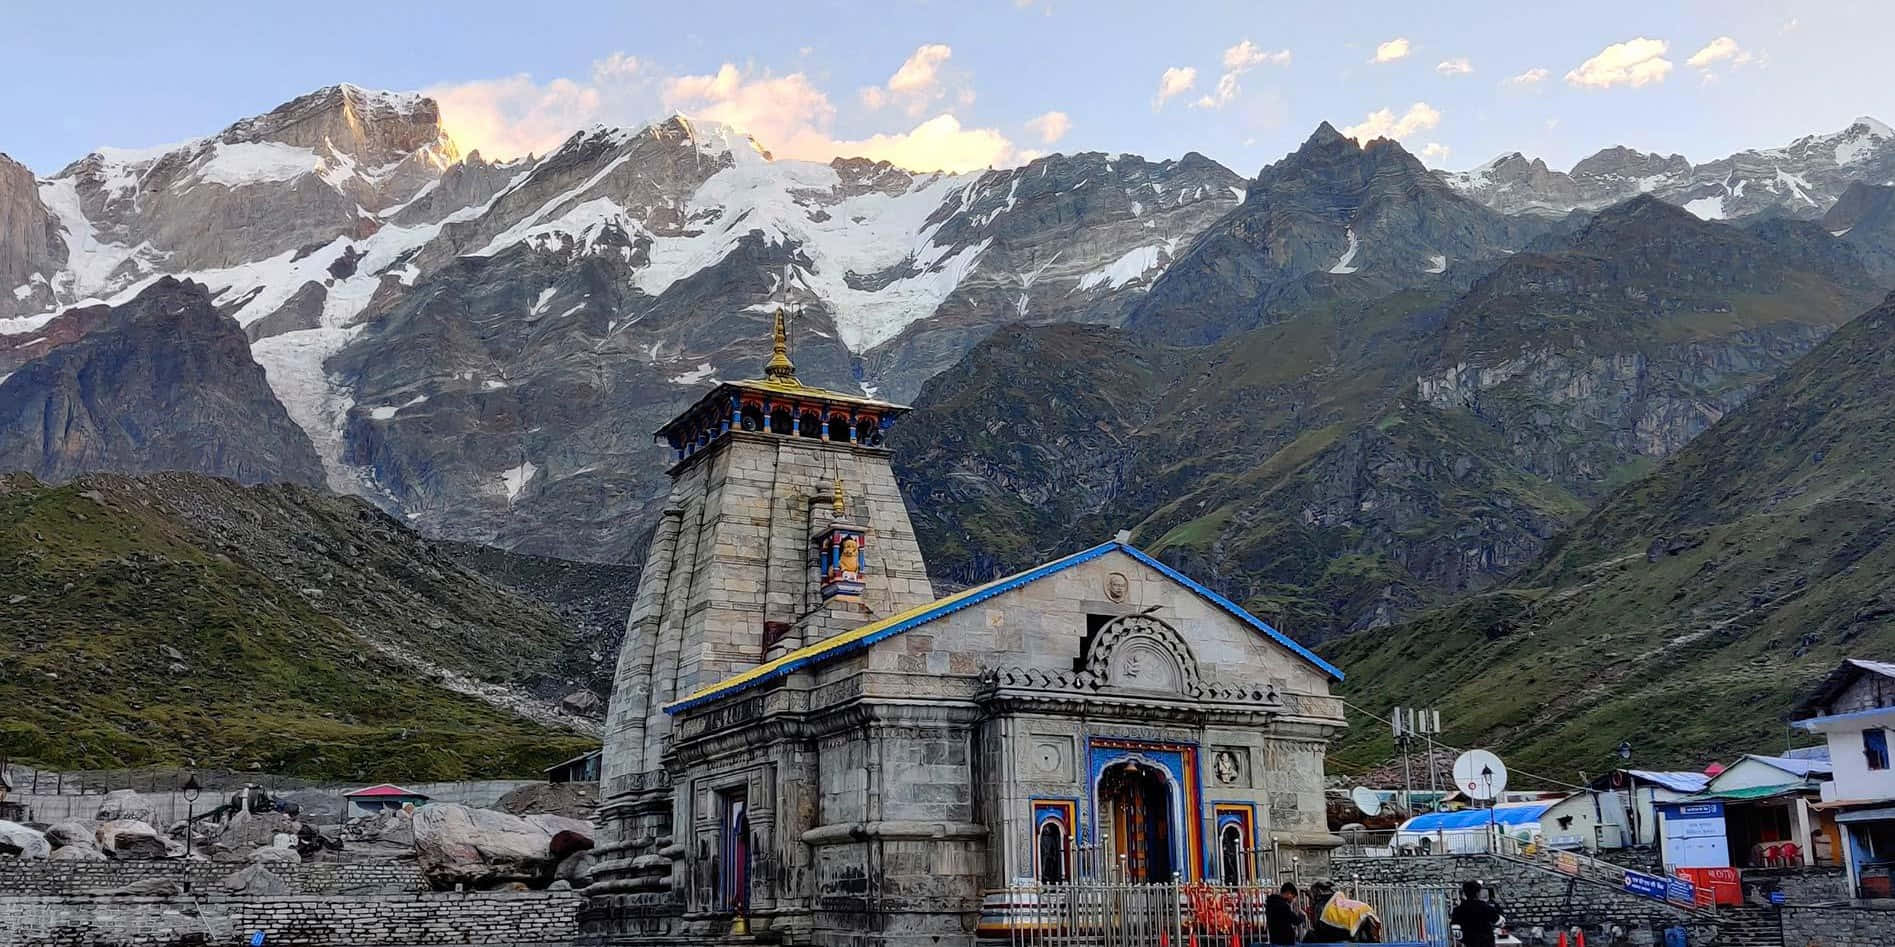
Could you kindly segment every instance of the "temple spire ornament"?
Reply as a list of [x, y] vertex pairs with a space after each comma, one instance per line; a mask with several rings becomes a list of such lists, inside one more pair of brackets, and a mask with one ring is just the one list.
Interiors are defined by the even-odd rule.
[[839, 475], [834, 482], [832, 498], [832, 510], [836, 519], [843, 519], [845, 506], [845, 499], [842, 479]]
[[795, 374], [795, 368], [788, 355], [787, 334], [784, 310], [779, 306], [775, 314], [773, 334], [773, 353], [766, 365], [764, 373], [767, 381], [782, 385], [802, 387]]

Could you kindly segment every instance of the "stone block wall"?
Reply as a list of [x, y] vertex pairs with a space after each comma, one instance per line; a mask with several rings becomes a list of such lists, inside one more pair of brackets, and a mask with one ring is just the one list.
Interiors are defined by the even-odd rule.
[[518, 894], [482, 893], [351, 897], [299, 896], [198, 902], [149, 898], [56, 898], [0, 897], [0, 931], [7, 932], [20, 947], [86, 947], [103, 942], [126, 947], [161, 947], [201, 937], [211, 943], [235, 943], [254, 931], [264, 931], [267, 943], [289, 947], [342, 947], [450, 944], [571, 944], [576, 936], [580, 897], [570, 892], [534, 892]]
[[1781, 892], [1787, 905], [1803, 905], [1826, 904], [1851, 900], [1852, 894], [1845, 869], [1838, 867], [1799, 868], [1744, 869], [1742, 873], [1742, 882], [1746, 899], [1755, 903], [1767, 903], [1770, 892]]
[[[0, 859], [0, 897], [33, 895], [50, 896], [85, 895], [151, 879], [171, 880], [181, 885], [188, 880], [195, 892], [209, 897], [229, 893], [223, 880], [247, 866], [239, 864], [173, 860], [142, 860], [83, 862]], [[429, 890], [426, 879], [416, 865], [403, 863], [365, 863], [353, 864], [307, 863], [294, 865], [271, 865], [268, 870], [287, 881], [298, 893], [312, 895], [413, 893]]]
[[1879, 908], [1861, 905], [1796, 906], [1791, 904], [1780, 911], [1784, 947], [1885, 947], [1895, 943], [1895, 905]]
[[1608, 885], [1501, 858], [1480, 856], [1335, 858], [1331, 876], [1338, 882], [1433, 884], [1458, 885], [1467, 880], [1476, 880], [1492, 889], [1494, 901], [1516, 933], [1536, 926], [1549, 931], [1579, 928], [1587, 931], [1589, 943], [1612, 943], [1609, 933], [1613, 928], [1656, 935], [1661, 944], [1663, 929], [1679, 924], [1696, 930], [1715, 927], [1715, 921], [1696, 913], [1628, 893]]

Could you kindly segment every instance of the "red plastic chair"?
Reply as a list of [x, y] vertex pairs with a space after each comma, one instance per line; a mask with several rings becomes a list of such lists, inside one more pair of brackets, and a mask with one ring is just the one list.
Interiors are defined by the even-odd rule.
[[1788, 842], [1779, 846], [1779, 852], [1783, 865], [1791, 867], [1800, 865], [1802, 860], [1800, 846], [1793, 842]]
[[1764, 848], [1762, 854], [1762, 865], [1769, 867], [1775, 867], [1780, 863], [1781, 849], [1779, 845], [1769, 845]]

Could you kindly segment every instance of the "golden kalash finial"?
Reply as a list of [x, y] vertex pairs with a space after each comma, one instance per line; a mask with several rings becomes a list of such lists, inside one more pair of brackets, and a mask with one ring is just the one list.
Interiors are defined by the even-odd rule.
[[842, 478], [837, 477], [834, 482], [832, 498], [832, 509], [835, 516], [840, 519], [844, 514], [845, 501]]
[[794, 366], [788, 355], [785, 313], [780, 306], [775, 313], [773, 337], [773, 353], [766, 365], [764, 373], [767, 380], [781, 384], [801, 387], [796, 377]]

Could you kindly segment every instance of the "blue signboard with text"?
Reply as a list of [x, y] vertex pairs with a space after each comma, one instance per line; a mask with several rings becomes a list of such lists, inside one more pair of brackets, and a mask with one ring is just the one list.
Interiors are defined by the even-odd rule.
[[1666, 900], [1670, 884], [1667, 878], [1627, 869], [1624, 874], [1623, 889], [1630, 893], [1659, 900]]

